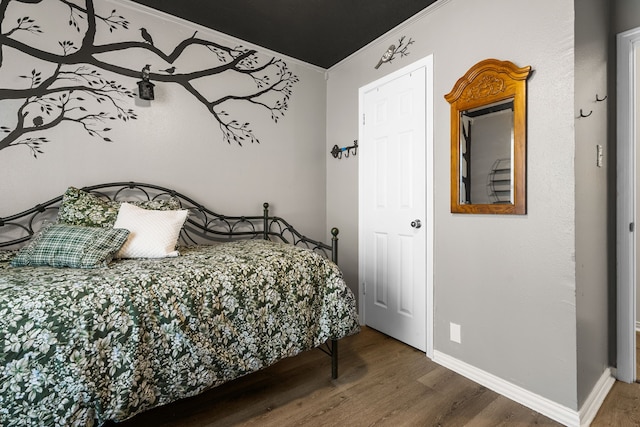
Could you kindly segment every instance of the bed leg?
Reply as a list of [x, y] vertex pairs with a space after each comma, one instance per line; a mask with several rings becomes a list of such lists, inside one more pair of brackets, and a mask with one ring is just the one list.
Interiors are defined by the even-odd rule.
[[336, 340], [331, 340], [331, 350], [332, 372], [332, 379], [337, 379], [338, 375], [338, 341]]
[[269, 218], [269, 204], [265, 202], [263, 205], [263, 239], [265, 240], [269, 240], [268, 234], [269, 228], [268, 222]]

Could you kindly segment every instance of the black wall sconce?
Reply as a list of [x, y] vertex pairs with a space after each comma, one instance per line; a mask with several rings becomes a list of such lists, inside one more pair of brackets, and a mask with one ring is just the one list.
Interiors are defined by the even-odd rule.
[[137, 82], [139, 91], [139, 95], [140, 99], [147, 100], [154, 100], [154, 84], [150, 82], [149, 76], [150, 74], [150, 65], [148, 64], [144, 66], [141, 72], [141, 76], [142, 80]]
[[350, 154], [357, 155], [357, 151], [358, 145], [357, 140], [354, 140], [354, 144], [351, 146], [346, 146], [341, 148], [336, 145], [332, 148], [331, 153], [335, 159], [336, 158], [341, 159], [344, 153], [345, 158], [348, 158]]

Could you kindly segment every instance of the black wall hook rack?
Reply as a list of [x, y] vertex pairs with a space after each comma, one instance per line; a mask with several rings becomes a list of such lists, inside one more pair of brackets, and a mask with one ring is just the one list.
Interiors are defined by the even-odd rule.
[[[592, 115], [593, 111], [594, 110], [590, 110], [586, 115], [583, 111], [583, 109], [580, 109], [580, 116], [579, 114], [578, 118], [586, 118]], [[595, 99], [596, 102], [601, 102], [605, 101], [608, 97], [606, 94], [603, 98], [600, 98], [598, 94], [596, 94]]]
[[345, 158], [348, 158], [350, 154], [357, 155], [357, 152], [358, 144], [357, 140], [354, 140], [354, 144], [350, 146], [346, 146], [341, 148], [336, 145], [334, 145], [331, 151], [332, 156], [335, 158], [341, 159], [344, 153]]

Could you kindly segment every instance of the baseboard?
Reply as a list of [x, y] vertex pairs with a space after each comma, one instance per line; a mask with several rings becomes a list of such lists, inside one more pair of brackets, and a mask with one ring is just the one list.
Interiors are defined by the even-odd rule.
[[579, 411], [579, 416], [581, 424], [581, 427], [586, 427], [590, 426], [602, 404], [615, 382], [615, 378], [611, 369], [612, 368], [607, 368], [603, 373]]
[[581, 418], [578, 412], [509, 382], [492, 374], [486, 372], [466, 363], [438, 351], [434, 351], [434, 361], [439, 364], [460, 374], [502, 395], [536, 411], [558, 422], [570, 427], [581, 427]]

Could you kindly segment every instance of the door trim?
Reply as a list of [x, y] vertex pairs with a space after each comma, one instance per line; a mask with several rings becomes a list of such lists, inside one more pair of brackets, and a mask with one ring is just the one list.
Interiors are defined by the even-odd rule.
[[[364, 86], [359, 89], [359, 106], [358, 111], [359, 141], [364, 134], [362, 118], [364, 114], [364, 99], [365, 93], [373, 89], [420, 68], [425, 68], [426, 109], [425, 126], [425, 135], [426, 201], [425, 223], [426, 239], [426, 259], [425, 266], [427, 270], [426, 279], [426, 311], [425, 315], [426, 327], [426, 356], [432, 359], [434, 351], [433, 344], [434, 300], [434, 251], [434, 188], [433, 169], [434, 165], [433, 156], [433, 55], [429, 55], [415, 62]], [[359, 254], [358, 281], [359, 307], [360, 316], [362, 324], [366, 323], [365, 299], [362, 293], [363, 262]], [[364, 213], [359, 199], [359, 224]], [[359, 235], [359, 247], [363, 247], [363, 236]], [[359, 182], [363, 178], [359, 175]]]
[[636, 121], [637, 59], [635, 53], [636, 47], [640, 47], [640, 27], [617, 35], [617, 188], [617, 223], [616, 227], [617, 255], [617, 363], [616, 376], [619, 380], [630, 383], [636, 380], [635, 363], [636, 336], [635, 332], [636, 316], [636, 234], [630, 227], [637, 228], [636, 213], [636, 148], [637, 126]]

